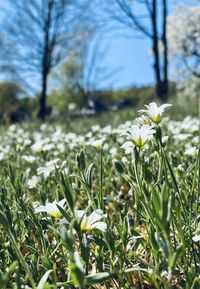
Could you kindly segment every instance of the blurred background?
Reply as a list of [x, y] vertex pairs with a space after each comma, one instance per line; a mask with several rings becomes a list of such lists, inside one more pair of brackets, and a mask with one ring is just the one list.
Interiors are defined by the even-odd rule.
[[154, 100], [161, 102], [174, 102], [190, 113], [198, 108], [196, 104], [199, 97], [200, 81], [200, 8], [199, 1], [187, 0], [57, 0], [0, 0], [0, 123], [5, 124], [27, 121], [48, 120], [70, 121], [74, 119], [88, 119], [94, 117], [101, 119], [110, 119], [114, 113], [130, 112], [130, 109], [137, 108]]

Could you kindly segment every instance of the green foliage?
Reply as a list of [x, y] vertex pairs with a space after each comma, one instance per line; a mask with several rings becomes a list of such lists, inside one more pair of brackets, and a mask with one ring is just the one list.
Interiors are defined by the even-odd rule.
[[[22, 112], [26, 117], [30, 119], [34, 119], [36, 117], [37, 111], [37, 107], [38, 101], [37, 97], [23, 97], [25, 98], [18, 99], [18, 113]], [[24, 120], [23, 118], [22, 120]]]
[[1, 120], [3, 118], [9, 117], [10, 114], [14, 112], [18, 109], [18, 100], [17, 98], [19, 94], [20, 93], [22, 92], [21, 88], [16, 84], [11, 82], [1, 82], [0, 85], [0, 116]]
[[[53, 114], [59, 117], [61, 115], [65, 115], [70, 112], [68, 107], [70, 103], [76, 103], [76, 110], [82, 108], [84, 104], [85, 92], [83, 88], [79, 85], [75, 83], [68, 80], [64, 86], [57, 90], [53, 90], [49, 96], [48, 101], [48, 105], [53, 109]], [[100, 101], [108, 106], [116, 105], [115, 104], [124, 99], [130, 101], [131, 105], [139, 107], [141, 105], [150, 101], [154, 98], [154, 87], [144, 87], [138, 88], [134, 87], [132, 88], [123, 90], [115, 91], [96, 91], [90, 92], [89, 97], [91, 99]]]
[[132, 104], [133, 105], [137, 106], [142, 104], [147, 103], [154, 98], [155, 94], [154, 87], [150, 86], [144, 87], [134, 87], [133, 85], [133, 87], [121, 90], [111, 91], [97, 91], [93, 92], [91, 97], [95, 100], [98, 96], [98, 99], [105, 103], [109, 105], [112, 105], [118, 102], [123, 99], [129, 100]]

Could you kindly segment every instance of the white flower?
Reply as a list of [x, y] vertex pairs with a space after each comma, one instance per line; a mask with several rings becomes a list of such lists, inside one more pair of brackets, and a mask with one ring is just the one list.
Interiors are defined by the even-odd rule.
[[46, 203], [46, 205], [45, 206], [41, 205], [42, 206], [36, 206], [35, 209], [35, 213], [38, 213], [45, 212], [50, 215], [56, 218], [60, 218], [62, 215], [57, 206], [58, 205], [62, 208], [64, 208], [64, 206], [66, 202], [66, 200], [64, 199], [60, 200], [62, 201], [57, 202], [56, 200], [52, 203]]
[[38, 168], [37, 169], [37, 174], [39, 175], [43, 175], [44, 179], [47, 179], [52, 171], [54, 170], [54, 168], [48, 167], [40, 167]]
[[199, 242], [200, 240], [200, 235], [197, 235], [195, 236], [191, 239], [195, 242]]
[[148, 125], [144, 125], [140, 127], [139, 125], [132, 125], [131, 127], [124, 135], [128, 136], [128, 139], [130, 139], [130, 141], [124, 143], [121, 147], [125, 149], [125, 153], [127, 154], [133, 151], [134, 146], [138, 147], [139, 148], [143, 148], [152, 137], [153, 135], [156, 131], [152, 127]]
[[98, 149], [102, 148], [103, 144], [105, 140], [103, 137], [102, 139], [96, 140], [92, 140], [88, 142], [88, 144]]
[[100, 221], [101, 219], [106, 218], [107, 215], [102, 213], [104, 211], [97, 209], [88, 216], [86, 216], [86, 211], [84, 210], [75, 210], [75, 214], [78, 222], [81, 222], [80, 226], [82, 231], [86, 233], [96, 229], [101, 231], [104, 232], [105, 232], [107, 228], [107, 224], [104, 222]]
[[60, 159], [55, 159], [53, 160], [52, 160], [46, 163], [44, 167], [41, 167], [37, 168], [37, 174], [39, 175], [43, 175], [44, 178], [47, 179], [51, 173], [52, 172], [56, 169], [54, 168], [57, 168], [57, 163], [59, 160]]
[[167, 143], [167, 142], [169, 138], [169, 136], [163, 136], [162, 139], [162, 143]]
[[23, 155], [22, 158], [23, 159], [28, 162], [31, 163], [32, 163], [37, 159], [35, 158], [37, 157], [33, 156], [29, 155], [31, 156]]
[[32, 151], [35, 152], [40, 153], [52, 150], [54, 147], [55, 146], [51, 143], [44, 143], [44, 141], [40, 140], [38, 141], [31, 146]]
[[183, 141], [188, 139], [188, 138], [192, 136], [190, 134], [180, 133], [181, 134], [177, 134], [173, 136], [174, 139], [179, 141]]
[[178, 170], [182, 172], [184, 171], [183, 165], [181, 164], [180, 163], [177, 167]]
[[145, 115], [141, 115], [140, 117], [136, 118], [136, 122], [140, 125], [152, 125], [152, 122], [149, 117]]
[[3, 152], [0, 152], [0, 161], [4, 159], [5, 155]]
[[195, 147], [188, 147], [185, 151], [185, 155], [187, 155], [196, 156], [197, 154], [197, 148]]
[[29, 146], [31, 144], [31, 140], [29, 139], [25, 139], [24, 141], [24, 145], [27, 146]]
[[140, 110], [137, 112], [142, 113], [147, 113], [147, 114], [152, 121], [157, 124], [161, 122], [162, 118], [162, 115], [165, 109], [168, 107], [173, 106], [170, 104], [164, 104], [159, 107], [158, 108], [157, 104], [154, 102], [150, 103], [149, 105], [145, 105], [147, 109]]
[[27, 183], [29, 189], [30, 188], [31, 189], [36, 188], [36, 186], [37, 186], [39, 182], [39, 178], [36, 176], [34, 176], [30, 179], [29, 179]]
[[39, 152], [39, 153], [44, 151], [44, 145], [43, 141], [39, 141], [37, 142], [31, 146], [32, 151], [35, 152]]
[[99, 129], [101, 129], [99, 125], [93, 125], [91, 128], [91, 129], [93, 132], [97, 132], [101, 130]]
[[110, 149], [109, 153], [110, 153], [112, 157], [117, 153], [117, 149], [114, 147]]

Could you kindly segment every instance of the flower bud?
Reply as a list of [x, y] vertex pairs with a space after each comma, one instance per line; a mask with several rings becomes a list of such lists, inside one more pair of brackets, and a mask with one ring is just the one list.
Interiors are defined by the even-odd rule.
[[114, 159], [114, 160], [118, 161], [122, 161], [120, 160], [122, 159], [120, 154], [116, 153], [115, 152]]
[[115, 160], [114, 159], [114, 163], [115, 169], [116, 169], [118, 173], [123, 174], [125, 170], [125, 166], [124, 165], [121, 161]]
[[77, 162], [77, 164], [78, 168], [82, 171], [84, 171], [86, 167], [85, 155], [83, 150], [81, 150], [80, 153], [78, 153], [76, 158]]

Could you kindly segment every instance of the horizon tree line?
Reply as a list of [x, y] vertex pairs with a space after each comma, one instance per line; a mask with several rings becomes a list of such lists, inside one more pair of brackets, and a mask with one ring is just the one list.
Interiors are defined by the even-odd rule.
[[[0, 24], [2, 28], [0, 38], [0, 64], [2, 71], [16, 76], [19, 81], [34, 91], [34, 87], [36, 82], [40, 84], [38, 117], [44, 122], [47, 112], [48, 78], [54, 69], [70, 55], [70, 51], [83, 46], [86, 52], [88, 49], [88, 44], [92, 37], [86, 38], [86, 45], [80, 44], [80, 39], [77, 35], [84, 34], [84, 30], [94, 31], [99, 29], [102, 39], [105, 33], [115, 32], [116, 24], [123, 28], [124, 36], [128, 32], [129, 37], [134, 38], [149, 39], [151, 46], [154, 73], [155, 77], [155, 92], [157, 97], [162, 101], [166, 101], [169, 93], [169, 53], [167, 33], [167, 23], [169, 0], [95, 0], [93, 2], [86, 0], [77, 0], [73, 1], [67, 0], [8, 0], [8, 4], [1, 7], [4, 12], [5, 20]], [[91, 60], [88, 69], [86, 61], [83, 59], [80, 66], [80, 70], [76, 75], [75, 81], [85, 99], [84, 103], [86, 104], [88, 100], [90, 92], [89, 85], [90, 72], [95, 70], [96, 62]], [[95, 53], [100, 53], [99, 45], [98, 43]], [[100, 58], [93, 55], [93, 59], [97, 59], [101, 62]], [[84, 85], [84, 73], [86, 73], [86, 80]], [[84, 51], [81, 57], [87, 57]], [[103, 75], [99, 78], [106, 78]]]

